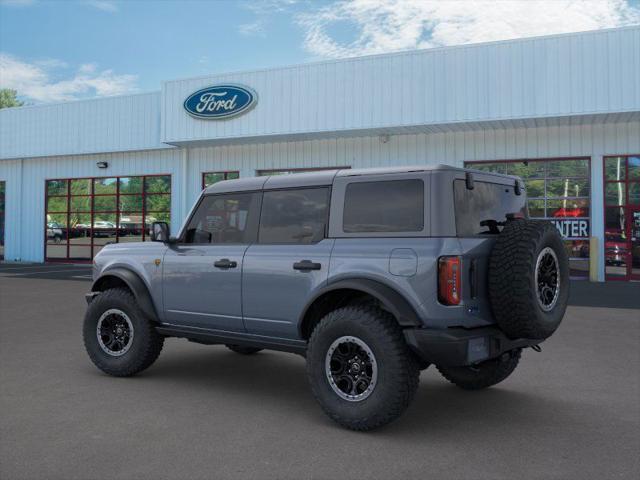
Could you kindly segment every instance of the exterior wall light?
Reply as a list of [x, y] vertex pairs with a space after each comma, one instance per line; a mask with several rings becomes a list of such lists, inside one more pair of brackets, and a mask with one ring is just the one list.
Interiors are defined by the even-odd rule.
[[97, 161], [96, 166], [101, 169], [105, 169], [108, 168], [108, 162], [98, 162]]
[[385, 144], [389, 142], [390, 137], [389, 134], [381, 134], [379, 137], [381, 143]]

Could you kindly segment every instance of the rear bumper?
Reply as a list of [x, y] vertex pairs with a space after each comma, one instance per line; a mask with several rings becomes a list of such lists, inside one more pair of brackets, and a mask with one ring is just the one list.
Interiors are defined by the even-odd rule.
[[499, 357], [503, 353], [519, 348], [537, 345], [542, 342], [541, 340], [527, 339], [509, 339], [497, 327], [482, 327], [473, 329], [454, 328], [442, 329], [423, 329], [417, 328], [404, 330], [405, 339], [410, 348], [426, 362], [438, 365], [449, 366], [461, 366], [477, 364], [486, 360]]

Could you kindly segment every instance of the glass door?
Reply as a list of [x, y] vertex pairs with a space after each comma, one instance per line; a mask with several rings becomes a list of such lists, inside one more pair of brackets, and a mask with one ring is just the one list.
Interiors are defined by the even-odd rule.
[[605, 157], [604, 162], [605, 232], [605, 271], [607, 280], [640, 280], [640, 155]]
[[640, 280], [640, 206], [634, 206], [629, 208], [630, 220], [629, 224], [630, 228], [630, 243], [629, 247], [630, 255], [629, 263], [630, 271], [629, 273], [632, 280]]

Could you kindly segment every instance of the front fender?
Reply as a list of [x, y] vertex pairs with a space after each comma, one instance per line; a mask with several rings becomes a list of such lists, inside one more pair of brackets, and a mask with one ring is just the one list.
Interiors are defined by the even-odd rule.
[[126, 284], [133, 294], [140, 308], [147, 317], [158, 322], [158, 317], [151, 295], [147, 286], [139, 275], [133, 271], [123, 267], [114, 267], [103, 271], [97, 279], [92, 283], [91, 292], [101, 292], [108, 286], [111, 278], [117, 278]]

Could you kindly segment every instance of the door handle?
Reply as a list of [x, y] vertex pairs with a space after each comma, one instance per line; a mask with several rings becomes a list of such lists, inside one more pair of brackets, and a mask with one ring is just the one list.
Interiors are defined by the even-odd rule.
[[293, 265], [293, 269], [298, 270], [304, 271], [315, 270], [319, 270], [321, 269], [321, 265], [320, 263], [312, 262], [309, 260], [302, 260], [302, 261], [294, 263]]
[[235, 261], [230, 261], [229, 259], [223, 258], [225, 259], [221, 259], [214, 262], [214, 267], [223, 269], [236, 268], [237, 266], [237, 262]]

